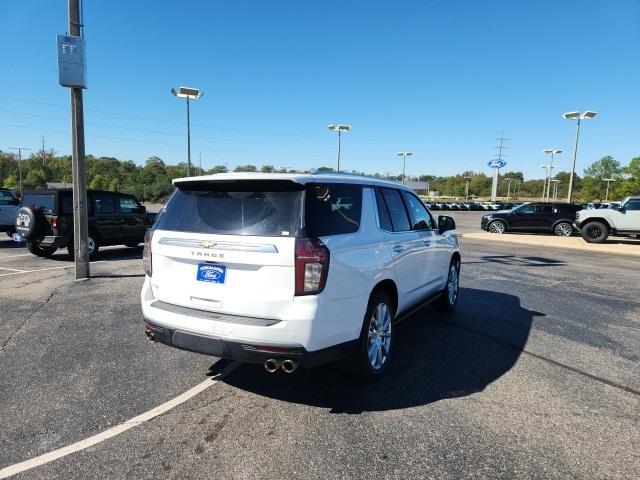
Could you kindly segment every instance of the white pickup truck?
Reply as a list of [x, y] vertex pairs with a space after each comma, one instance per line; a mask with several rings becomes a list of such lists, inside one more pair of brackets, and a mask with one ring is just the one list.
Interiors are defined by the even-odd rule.
[[603, 243], [609, 235], [640, 235], [640, 196], [631, 196], [623, 200], [620, 205], [613, 208], [587, 209], [578, 211], [576, 215], [575, 226], [579, 229], [584, 240], [590, 243]]

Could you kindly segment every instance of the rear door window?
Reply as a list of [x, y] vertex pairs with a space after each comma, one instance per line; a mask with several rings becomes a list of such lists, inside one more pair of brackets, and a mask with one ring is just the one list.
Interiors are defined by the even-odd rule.
[[380, 189], [376, 187], [375, 192], [376, 200], [379, 222], [380, 228], [387, 231], [393, 231], [393, 227], [391, 221], [390, 215]]
[[295, 236], [302, 223], [303, 186], [289, 181], [231, 181], [229, 182], [186, 182], [180, 185], [165, 207], [163, 212], [157, 221], [157, 229], [182, 232], [256, 236]]
[[134, 198], [121, 196], [119, 199], [119, 211], [122, 213], [139, 213], [141, 206]]
[[43, 212], [47, 214], [54, 213], [55, 209], [55, 194], [51, 193], [52, 194], [25, 194], [22, 201], [22, 205], [25, 206], [35, 208], [41, 208]]
[[384, 199], [390, 216], [393, 229], [394, 232], [408, 231], [411, 229], [409, 219], [399, 190], [395, 189], [383, 188], [382, 193]]
[[308, 235], [318, 237], [358, 232], [360, 227], [362, 204], [362, 187], [358, 185], [338, 184], [308, 184], [305, 210], [306, 215], [305, 224]]
[[94, 194], [95, 213], [99, 215], [102, 214], [115, 214], [116, 210], [114, 199], [112, 195], [102, 194]]

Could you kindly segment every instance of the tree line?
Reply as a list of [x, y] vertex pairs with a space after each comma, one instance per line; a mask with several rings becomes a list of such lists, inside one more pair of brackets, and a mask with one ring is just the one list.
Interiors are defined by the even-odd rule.
[[[172, 192], [172, 179], [186, 176], [186, 162], [170, 166], [157, 156], [150, 156], [142, 166], [128, 160], [121, 160], [111, 157], [98, 157], [86, 155], [87, 183], [90, 189], [117, 191], [131, 193], [144, 201], [162, 201]], [[630, 194], [640, 194], [640, 157], [633, 158], [626, 166], [610, 156], [606, 156], [591, 164], [582, 175], [574, 177], [574, 199], [582, 201], [601, 201], [605, 199], [607, 183], [604, 179], [611, 179], [608, 200], [619, 200]], [[0, 186], [18, 189], [21, 169], [23, 189], [46, 188], [48, 183], [71, 184], [71, 157], [67, 155], [58, 156], [53, 150], [40, 151], [32, 154], [19, 164], [16, 154], [0, 151]], [[482, 172], [462, 172], [451, 176], [422, 175], [406, 179], [428, 182], [430, 191], [438, 192], [441, 196], [464, 198], [466, 194], [467, 182], [469, 195], [488, 197], [491, 192], [492, 177]], [[503, 197], [530, 199], [543, 197], [544, 179], [525, 179], [523, 173], [518, 171], [508, 171], [499, 174], [498, 196]], [[247, 172], [310, 173], [307, 171], [279, 168], [269, 165], [256, 166], [249, 164], [236, 166], [234, 172]], [[561, 171], [554, 175], [553, 179], [559, 181], [557, 189], [558, 198], [567, 198], [570, 172]], [[228, 172], [226, 165], [219, 165], [207, 170], [192, 165], [192, 175], [199, 175]], [[376, 177], [402, 181], [402, 175], [391, 176], [375, 173]], [[322, 166], [311, 171], [332, 172], [334, 168]], [[365, 175], [355, 170], [349, 173]]]

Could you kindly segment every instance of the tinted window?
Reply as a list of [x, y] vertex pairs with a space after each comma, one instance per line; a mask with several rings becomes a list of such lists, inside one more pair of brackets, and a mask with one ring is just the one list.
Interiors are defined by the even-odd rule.
[[308, 235], [317, 237], [357, 232], [360, 226], [362, 205], [362, 187], [357, 185], [335, 184], [309, 184], [305, 208], [306, 214], [305, 224]]
[[178, 189], [168, 202], [157, 222], [157, 229], [184, 232], [237, 235], [284, 236], [294, 236], [301, 225], [301, 213], [303, 193], [302, 186], [287, 182], [248, 182], [212, 183], [195, 182]]
[[119, 209], [121, 213], [126, 213], [139, 212], [140, 206], [134, 198], [130, 197], [119, 197]]
[[112, 195], [102, 195], [98, 194], [94, 196], [95, 210], [96, 214], [110, 214], [115, 213], [115, 203]]
[[0, 190], [0, 205], [10, 205], [14, 204], [15, 200], [15, 198], [13, 194], [9, 191], [5, 190]]
[[636, 199], [632, 199], [634, 200], [629, 200], [625, 205], [625, 209], [628, 210], [640, 210], [640, 200]]
[[387, 231], [392, 231], [393, 229], [391, 221], [388, 210], [381, 192], [379, 188], [376, 188], [375, 191], [376, 201], [380, 228]]
[[410, 225], [401, 195], [399, 190], [383, 188], [382, 193], [389, 212], [393, 228], [393, 231], [397, 232], [410, 230]]
[[420, 200], [416, 196], [405, 191], [402, 192], [407, 208], [408, 209], [411, 221], [412, 230], [425, 230], [434, 228], [434, 223], [431, 216]]
[[42, 208], [44, 213], [51, 213], [54, 211], [55, 199], [55, 194], [25, 194], [22, 201], [22, 205], [25, 206], [35, 208]]
[[525, 205], [518, 209], [517, 208], [517, 213], [522, 214], [533, 214], [535, 210], [535, 205]]
[[536, 213], [554, 213], [554, 210], [552, 206], [550, 205], [537, 205], [535, 209]]

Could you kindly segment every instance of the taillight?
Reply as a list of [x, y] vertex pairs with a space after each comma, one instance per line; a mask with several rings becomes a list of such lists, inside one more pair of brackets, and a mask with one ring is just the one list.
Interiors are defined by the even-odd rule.
[[143, 268], [146, 274], [150, 277], [152, 276], [152, 242], [153, 230], [150, 229], [146, 231], [144, 239], [143, 260]]
[[57, 228], [57, 217], [51, 217], [51, 224], [52, 228]]
[[296, 238], [295, 249], [295, 296], [318, 294], [323, 290], [326, 282], [329, 265], [329, 251], [326, 247], [319, 239], [311, 238]]

